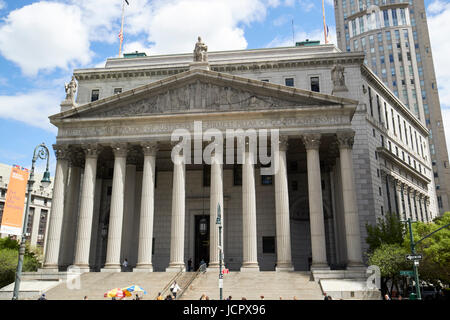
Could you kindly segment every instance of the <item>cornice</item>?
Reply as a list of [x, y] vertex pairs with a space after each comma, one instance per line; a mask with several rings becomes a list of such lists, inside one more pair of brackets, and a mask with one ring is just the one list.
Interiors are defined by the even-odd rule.
[[427, 185], [427, 184], [431, 183], [431, 179], [421, 173], [418, 172], [408, 165], [399, 159], [387, 149], [384, 147], [377, 147], [377, 152], [382, 156], [393, 162], [400, 167], [417, 180]]
[[[218, 72], [252, 71], [259, 70], [268, 70], [290, 68], [296, 68], [310, 66], [330, 66], [336, 64], [362, 64], [364, 60], [364, 54], [356, 52], [347, 53], [337, 52], [338, 53], [312, 54], [301, 58], [289, 59], [269, 59], [258, 61], [233, 61], [222, 63], [210, 63], [210, 70]], [[111, 68], [79, 69], [74, 71], [74, 75], [77, 81], [84, 81], [106, 79], [135, 78], [141, 77], [170, 76], [178, 74], [189, 70], [189, 63], [184, 63], [171, 66], [152, 66], [148, 67], [142, 66]]]

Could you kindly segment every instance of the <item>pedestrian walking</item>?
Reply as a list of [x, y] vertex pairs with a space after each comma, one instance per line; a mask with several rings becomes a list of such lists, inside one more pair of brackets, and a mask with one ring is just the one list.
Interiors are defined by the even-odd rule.
[[388, 294], [386, 293], [384, 297], [385, 300], [391, 300]]
[[326, 294], [328, 293], [324, 292], [323, 294], [324, 296], [324, 300], [331, 300], [331, 297]]
[[177, 293], [180, 289], [180, 288], [176, 281], [173, 281], [175, 282], [171, 285], [170, 290], [172, 293], [174, 297], [175, 300], [176, 298]]
[[47, 300], [46, 297], [46, 296], [47, 295], [43, 294], [37, 299], [40, 300]]
[[168, 294], [164, 300], [173, 300], [172, 296], [169, 294], [169, 296]]
[[157, 296], [156, 300], [164, 300], [164, 299], [161, 294], [161, 292], [158, 292], [158, 298]]

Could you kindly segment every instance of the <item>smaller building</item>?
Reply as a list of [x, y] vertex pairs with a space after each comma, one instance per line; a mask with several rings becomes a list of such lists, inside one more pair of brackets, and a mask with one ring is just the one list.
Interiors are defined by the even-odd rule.
[[[35, 246], [45, 248], [45, 243], [47, 236], [47, 229], [49, 218], [52, 199], [53, 179], [51, 179], [52, 183], [49, 187], [45, 188], [41, 185], [40, 181], [42, 180], [43, 173], [35, 173], [35, 182], [33, 186], [33, 191], [31, 195], [29, 213], [29, 217], [25, 236], [32, 246]], [[6, 197], [12, 166], [0, 163], [0, 226], [1, 224]], [[0, 235], [2, 238], [10, 235], [2, 233]], [[25, 200], [24, 211], [25, 211], [27, 195], [26, 195]], [[10, 236], [16, 237], [14, 234]]]

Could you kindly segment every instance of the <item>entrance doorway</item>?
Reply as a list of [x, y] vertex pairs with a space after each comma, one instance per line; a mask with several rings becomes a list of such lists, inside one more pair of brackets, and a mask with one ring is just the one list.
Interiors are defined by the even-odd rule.
[[202, 258], [208, 265], [209, 261], [209, 236], [210, 230], [209, 223], [210, 219], [209, 215], [195, 215], [195, 241], [194, 264], [194, 270], [197, 270], [199, 268]]

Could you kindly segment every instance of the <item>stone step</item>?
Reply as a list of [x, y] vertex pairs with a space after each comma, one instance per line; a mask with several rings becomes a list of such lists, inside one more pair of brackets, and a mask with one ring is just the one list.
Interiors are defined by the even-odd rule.
[[108, 273], [96, 272], [82, 274], [80, 278], [80, 284], [79, 288], [68, 288], [67, 283], [65, 282], [46, 292], [46, 295], [49, 300], [81, 300], [85, 295], [91, 300], [104, 300], [104, 293], [114, 288], [121, 288], [132, 285], [139, 285], [147, 291], [146, 295], [139, 294], [146, 300], [150, 300], [155, 299], [158, 293], [175, 277], [176, 273], [168, 272], [153, 272], [149, 273], [121, 272]]
[[[310, 280], [311, 275], [307, 272], [257, 272], [253, 273], [245, 272], [232, 272], [223, 276], [223, 297], [232, 296], [233, 299], [239, 300], [244, 297], [249, 300], [260, 300], [262, 294], [266, 300], [277, 300], [281, 298], [291, 300], [295, 296], [300, 300], [314, 300], [323, 298], [319, 283]], [[181, 300], [198, 300], [203, 293], [213, 300], [220, 299], [218, 273], [205, 272], [198, 276], [181, 298]]]

